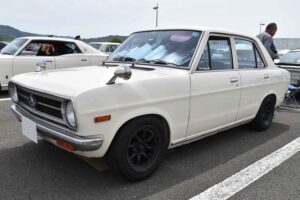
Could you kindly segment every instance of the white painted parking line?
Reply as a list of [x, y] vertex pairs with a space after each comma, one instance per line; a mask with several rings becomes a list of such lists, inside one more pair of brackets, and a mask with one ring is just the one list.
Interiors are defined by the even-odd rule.
[[8, 101], [12, 99], [9, 98], [2, 98], [4, 99], [0, 99], [0, 101]]
[[280, 149], [265, 157], [244, 169], [223, 181], [217, 184], [196, 196], [189, 200], [224, 200], [229, 198], [238, 192], [263, 176], [272, 170], [283, 162], [288, 159], [295, 154], [300, 151], [300, 136], [294, 140]]

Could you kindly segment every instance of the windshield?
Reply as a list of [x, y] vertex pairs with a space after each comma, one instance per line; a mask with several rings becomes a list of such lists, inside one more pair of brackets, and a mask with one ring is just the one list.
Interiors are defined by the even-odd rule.
[[27, 39], [23, 39], [24, 38], [20, 39], [16, 39], [11, 42], [5, 47], [1, 50], [2, 55], [3, 54], [14, 55], [19, 48], [27, 41]]
[[99, 49], [101, 46], [101, 44], [94, 43], [90, 43], [90, 46], [94, 47], [95, 49], [99, 50]]
[[293, 52], [288, 52], [288, 53], [284, 55], [280, 61], [280, 63], [295, 64], [299, 64], [300, 66], [300, 51], [291, 51]]
[[132, 34], [108, 59], [108, 62], [135, 62], [141, 64], [154, 64], [167, 66], [172, 67], [188, 68], [190, 62], [192, 58], [202, 33], [198, 31], [176, 30], [170, 31], [160, 31], [140, 32]]

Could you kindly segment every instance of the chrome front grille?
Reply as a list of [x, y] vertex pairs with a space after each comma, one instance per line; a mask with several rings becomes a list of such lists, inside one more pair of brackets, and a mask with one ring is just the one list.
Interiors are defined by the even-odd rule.
[[65, 99], [58, 97], [38, 92], [22, 87], [17, 85], [17, 92], [19, 100], [18, 105], [20, 106], [32, 114], [40, 118], [60, 125], [69, 128], [68, 124], [64, 118], [63, 113], [63, 109], [65, 101]]

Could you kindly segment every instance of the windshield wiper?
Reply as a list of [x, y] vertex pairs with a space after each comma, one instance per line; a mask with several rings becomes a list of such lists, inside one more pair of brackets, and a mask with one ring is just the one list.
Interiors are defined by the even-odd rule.
[[1, 52], [1, 54], [6, 55], [13, 55], [11, 53], [5, 52]]
[[167, 62], [160, 59], [156, 59], [150, 60], [143, 59], [138, 61], [138, 62], [144, 63], [157, 64], [164, 65], [168, 65], [179, 66], [178, 64], [170, 62]]
[[278, 62], [280, 63], [276, 63], [276, 65], [286, 65], [299, 66], [300, 64], [300, 63], [290, 63], [282, 62]]
[[136, 59], [131, 57], [125, 56], [120, 56], [115, 58], [114, 57], [113, 61], [127, 61], [132, 62], [136, 61]]

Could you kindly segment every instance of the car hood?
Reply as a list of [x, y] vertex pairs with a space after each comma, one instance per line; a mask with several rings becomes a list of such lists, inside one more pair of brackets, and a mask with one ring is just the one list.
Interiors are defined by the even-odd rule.
[[[101, 87], [108, 87], [110, 86], [105, 84], [113, 77], [116, 67], [94, 66], [84, 67], [70, 68], [55, 70], [47, 70], [40, 72], [34, 72], [18, 75], [12, 78], [11, 80], [16, 83], [22, 86], [27, 88], [45, 93], [63, 97], [66, 98], [70, 98], [75, 97], [80, 94], [89, 90], [95, 89]], [[125, 83], [135, 81], [142, 81], [152, 79], [162, 78], [168, 76], [178, 76], [188, 74], [189, 71], [180, 69], [175, 69], [160, 67], [148, 67], [146, 68], [151, 68], [155, 70], [132, 69], [132, 74], [131, 78], [127, 81], [119, 78], [116, 80], [116, 84]]]

